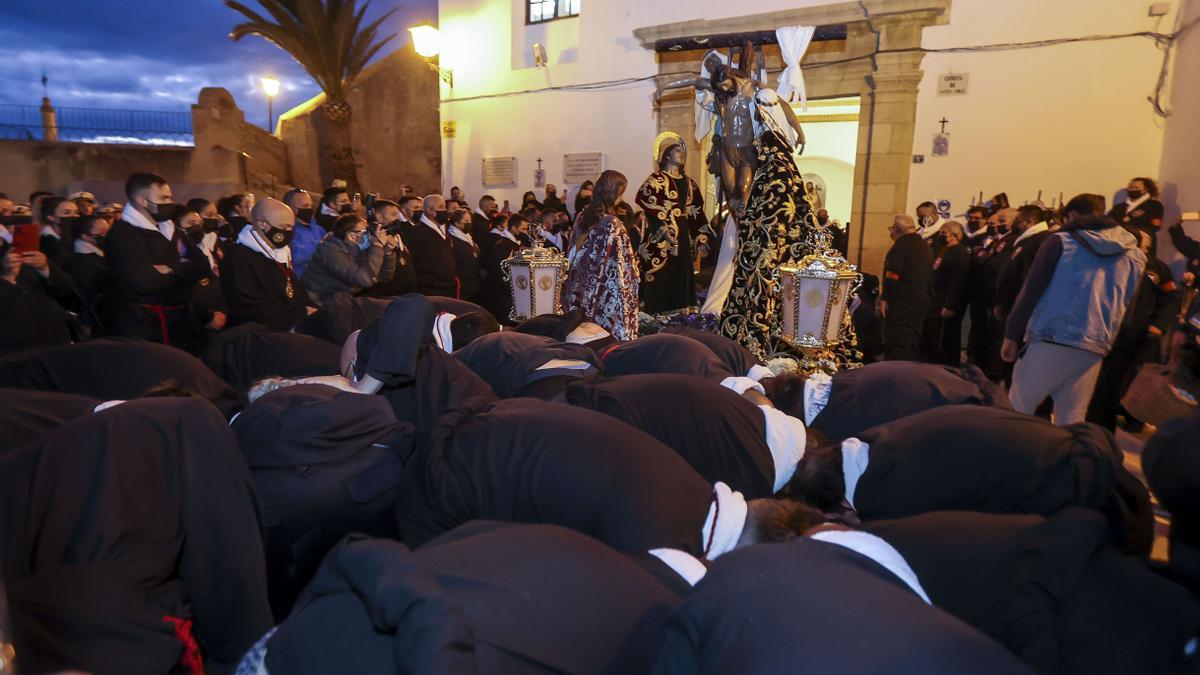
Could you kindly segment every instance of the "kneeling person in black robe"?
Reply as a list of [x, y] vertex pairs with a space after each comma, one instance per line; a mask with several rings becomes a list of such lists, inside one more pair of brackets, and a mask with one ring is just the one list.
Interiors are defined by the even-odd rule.
[[455, 352], [455, 358], [462, 362], [489, 384], [500, 398], [509, 398], [526, 396], [548, 400], [560, 394], [570, 382], [599, 373], [602, 367], [599, 357], [586, 346], [555, 341], [550, 338], [508, 331], [489, 334], [478, 339], [468, 346]]
[[1029, 673], [1027, 668], [987, 637], [929, 604], [907, 565], [889, 548], [862, 532], [842, 532], [836, 540], [825, 541], [806, 538], [782, 544], [755, 546], [734, 552], [715, 562], [669, 622], [654, 674], [675, 675], [706, 673], [738, 673], [748, 675], [771, 675], [794, 672], [829, 673], [895, 673], [1004, 675]]
[[22, 389], [0, 388], [0, 455], [13, 451], [26, 444], [40, 439], [71, 421], [91, 414], [102, 401], [96, 398], [80, 395], [55, 392], [45, 392]]
[[797, 503], [772, 500], [748, 500], [723, 483], [709, 484], [673, 451], [642, 432], [596, 412], [529, 399], [509, 399], [473, 409], [461, 408], [444, 415], [435, 431], [419, 444], [405, 468], [405, 481], [399, 491], [397, 516], [404, 540], [414, 546], [472, 519], [549, 523], [565, 526], [596, 538], [617, 549], [643, 551], [667, 546], [712, 559], [738, 546], [798, 536], [798, 524], [822, 522], [823, 516]]
[[60, 670], [158, 674], [172, 672], [176, 665], [227, 673], [272, 622], [267, 602], [261, 529], [253, 486], [225, 420], [209, 403], [192, 399], [158, 399], [127, 402], [79, 419], [16, 452], [0, 457], [0, 566], [12, 611], [16, 650], [23, 672]]
[[977, 367], [960, 368], [907, 361], [888, 361], [836, 372], [831, 376], [822, 373], [809, 376], [789, 374], [762, 380], [767, 395], [778, 408], [835, 440], [842, 440], [870, 428], [897, 420], [935, 407], [949, 405], [985, 405], [1009, 409], [1008, 397], [1002, 388], [990, 382]]
[[[462, 526], [413, 552], [399, 542], [351, 537], [331, 552], [290, 618], [264, 642], [265, 660], [242, 664], [251, 668], [261, 662], [272, 673], [471, 673], [506, 675], [533, 673], [646, 673], [655, 660], [666, 619], [690, 589], [689, 582], [654, 556], [621, 554], [586, 536], [558, 527], [477, 521]], [[665, 559], [682, 557], [694, 571], [693, 580], [704, 573], [702, 564], [678, 551], [659, 553]]]
[[245, 391], [255, 382], [269, 376], [275, 376], [292, 378], [338, 374], [341, 352], [337, 346], [310, 336], [277, 331], [258, 324], [248, 323], [219, 332], [211, 339], [201, 357], [205, 364], [237, 391]]
[[892, 544], [912, 566], [935, 605], [985, 632], [1042, 673], [1060, 672], [1102, 674], [1195, 672], [1195, 639], [1200, 628], [1200, 607], [1186, 590], [1151, 571], [1146, 561], [1118, 554], [1108, 544], [1108, 528], [1102, 516], [1089, 509], [1071, 507], [1046, 518], [1034, 515], [1006, 515], [945, 511], [865, 524], [864, 528]]
[[943, 406], [867, 430], [842, 442], [809, 450], [801, 461], [791, 482], [780, 494], [809, 501], [819, 508], [835, 508], [844, 499], [863, 521], [902, 517], [940, 510], [1049, 515], [1069, 506], [1085, 506], [1101, 512], [1108, 520], [1114, 545], [1126, 552], [1142, 555], [1149, 554], [1153, 541], [1153, 518], [1147, 489], [1122, 466], [1122, 454], [1111, 434], [1097, 426], [1086, 423], [1060, 427], [1039, 418], [989, 407]]
[[756, 405], [734, 391], [701, 377], [669, 374], [626, 375], [601, 381], [571, 383], [566, 390], [566, 401], [571, 405], [598, 411], [647, 433], [674, 450], [708, 482], [722, 481], [752, 499], [772, 496], [789, 481], [810, 440], [803, 423], [768, 405]]

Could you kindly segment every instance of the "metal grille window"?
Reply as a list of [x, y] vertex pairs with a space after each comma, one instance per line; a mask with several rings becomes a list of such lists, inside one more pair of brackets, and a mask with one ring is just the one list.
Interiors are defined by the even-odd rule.
[[527, 11], [526, 24], [540, 23], [562, 18], [579, 16], [582, 0], [527, 0]]

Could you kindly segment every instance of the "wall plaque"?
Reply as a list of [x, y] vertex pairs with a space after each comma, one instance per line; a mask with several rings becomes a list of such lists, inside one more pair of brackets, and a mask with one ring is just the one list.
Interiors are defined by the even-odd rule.
[[485, 157], [482, 161], [482, 185], [487, 186], [515, 186], [517, 182], [517, 157], [509, 157]]
[[588, 180], [595, 181], [604, 169], [603, 163], [604, 155], [600, 152], [564, 154], [563, 177], [563, 182], [567, 184], [580, 184]]

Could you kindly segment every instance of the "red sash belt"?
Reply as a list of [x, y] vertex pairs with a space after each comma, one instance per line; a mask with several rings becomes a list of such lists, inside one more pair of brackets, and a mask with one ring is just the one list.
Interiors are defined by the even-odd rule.
[[170, 347], [170, 341], [166, 315], [169, 312], [177, 312], [184, 309], [184, 305], [171, 306], [150, 304], [141, 303], [141, 306], [149, 310], [156, 315], [159, 321], [162, 337], [162, 343]]

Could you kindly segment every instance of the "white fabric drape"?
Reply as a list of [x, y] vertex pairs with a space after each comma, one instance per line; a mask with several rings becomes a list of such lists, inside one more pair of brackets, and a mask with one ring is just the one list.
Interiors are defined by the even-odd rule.
[[[697, 141], [702, 141], [712, 130], [714, 115], [712, 110], [716, 103], [715, 96], [711, 90], [696, 88], [695, 93], [696, 108], [695, 113], [695, 137]], [[727, 65], [729, 61], [727, 56], [715, 50], [710, 50], [701, 62], [700, 76], [706, 79], [711, 77], [711, 73], [704, 64], [710, 55], [714, 55]]]
[[780, 74], [777, 89], [779, 96], [790, 102], [799, 99], [802, 111], [807, 111], [807, 98], [805, 85], [800, 65], [802, 59], [815, 34], [816, 26], [792, 26], [776, 29], [776, 35], [786, 67]]

